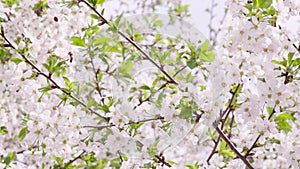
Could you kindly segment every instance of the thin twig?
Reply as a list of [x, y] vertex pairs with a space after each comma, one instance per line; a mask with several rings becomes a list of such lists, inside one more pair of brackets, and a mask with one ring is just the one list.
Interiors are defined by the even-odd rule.
[[71, 160], [67, 163], [66, 164], [64, 167], [66, 168], [67, 167], [71, 164], [77, 160], [82, 157], [82, 155], [87, 151], [84, 150], [83, 152], [78, 155], [78, 156]]
[[[232, 106], [233, 108], [233, 101], [236, 96], [239, 89], [241, 85], [240, 82], [236, 87], [235, 91], [232, 92], [232, 96], [231, 97], [228, 105], [225, 110], [224, 110], [219, 118], [215, 123], [219, 124], [221, 121], [221, 130], [223, 130], [225, 125], [225, 123], [227, 119], [229, 114], [233, 109]], [[209, 162], [213, 156], [216, 152], [217, 147], [219, 143], [221, 137], [220, 134], [215, 142], [214, 142], [215, 144], [210, 154], [207, 159], [207, 163], [209, 163]], [[222, 117], [226, 116], [225, 117], [225, 118]]]
[[169, 163], [165, 161], [164, 157], [161, 155], [155, 155], [155, 156], [158, 160], [159, 163], [162, 163], [162, 166], [166, 165], [166, 166], [170, 168], [171, 167], [172, 167]]
[[208, 26], [210, 30], [209, 39], [211, 42], [212, 40], [212, 46], [215, 46], [217, 42], [217, 38], [221, 30], [221, 24], [222, 26], [224, 22], [228, 12], [228, 11], [226, 8], [224, 14], [221, 20], [220, 19], [220, 23], [219, 26], [217, 30], [214, 30], [213, 27], [212, 23], [215, 17], [215, 15], [213, 13], [214, 9], [216, 6], [215, 2], [213, 1], [215, 0], [212, 0], [211, 3], [211, 8], [209, 9], [210, 17]]
[[210, 161], [213, 156], [217, 151], [216, 150], [219, 142], [221, 138], [221, 136], [219, 135], [216, 141], [213, 142], [215, 143], [213, 149], [210, 154], [206, 161], [209, 165], [209, 163]]
[[[150, 101], [151, 97], [156, 93], [160, 91], [162, 89], [166, 87], [169, 83], [170, 82], [165, 82], [160, 88], [156, 90], [152, 93], [145, 99], [144, 100], [140, 100], [140, 104], [139, 102], [136, 106], [135, 105], [133, 109], [135, 109], [140, 106], [144, 103], [148, 101]], [[183, 67], [174, 74], [173, 77], [174, 78], [182, 71], [188, 66], [185, 66]]]
[[[294, 42], [292, 45], [300, 54], [300, 44], [298, 48]], [[284, 35], [286, 36], [288, 41], [291, 42], [291, 40], [287, 34]], [[282, 29], [280, 25], [278, 25], [279, 30], [281, 30]]]
[[234, 121], [235, 117], [233, 113], [232, 112], [232, 116], [230, 120], [229, 129], [230, 129], [228, 134], [228, 138], [231, 138], [231, 131]]
[[187, 67], [186, 65], [184, 66], [176, 72], [173, 76], [174, 78], [176, 76]]
[[[158, 117], [149, 119], [146, 119], [134, 122], [132, 121], [125, 124], [126, 125], [137, 124], [139, 123], [153, 121], [158, 120], [162, 120], [165, 118], [161, 116]], [[111, 125], [96, 126], [81, 126], [84, 128], [92, 128], [100, 130], [107, 128], [113, 127], [117, 126], [114, 124], [109, 124]]]
[[[259, 134], [253, 143], [248, 150], [245, 155], [245, 157], [249, 156], [251, 152], [256, 146], [258, 141], [262, 135], [260, 134]], [[269, 121], [276, 112], [275, 109], [276, 105], [273, 107], [273, 109], [271, 113], [268, 118]]]
[[94, 61], [91, 55], [90, 56], [90, 60], [94, 74], [95, 74], [95, 80], [96, 90], [98, 93], [101, 99], [100, 101], [101, 101], [104, 106], [104, 101], [101, 91], [99, 84], [99, 80], [97, 79], [99, 79], [98, 74], [100, 70], [98, 69], [96, 70], [94, 63]]

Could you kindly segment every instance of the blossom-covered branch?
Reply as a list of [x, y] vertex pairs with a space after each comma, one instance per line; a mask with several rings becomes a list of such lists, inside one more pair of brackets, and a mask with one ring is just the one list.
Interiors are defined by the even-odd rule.
[[[107, 122], [109, 121], [109, 118], [102, 115], [98, 113], [92, 109], [91, 108], [87, 108], [87, 105], [77, 98], [70, 93], [65, 90], [60, 86], [51, 78], [51, 74], [48, 75], [43, 72], [33, 63], [23, 54], [19, 52], [18, 54], [24, 59], [26, 63], [30, 65], [37, 73], [38, 75], [42, 75], [44, 77], [52, 83], [52, 88], [54, 89], [58, 89], [71, 98], [84, 107], [85, 107], [93, 114], [94, 114], [103, 119]], [[2, 29], [0, 34], [3, 38], [9, 45], [12, 49], [13, 48], [16, 52], [17, 50], [12, 44], [6, 37], [3, 29]]]

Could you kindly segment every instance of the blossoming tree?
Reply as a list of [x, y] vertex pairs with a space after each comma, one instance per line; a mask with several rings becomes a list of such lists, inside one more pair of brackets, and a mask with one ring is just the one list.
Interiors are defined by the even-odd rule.
[[[300, 168], [299, 99], [300, 36], [287, 29], [287, 21], [293, 16], [300, 17], [300, 1], [292, 0], [257, 0], [249, 1], [227, 0], [225, 14], [219, 26], [215, 29], [210, 25], [210, 38], [206, 39], [191, 25], [184, 21], [189, 17], [188, 6], [179, 1], [146, 1], [126, 3], [122, 2], [115, 6], [109, 5], [110, 1], [100, 0], [1, 0], [0, 5], [0, 116], [0, 168], [127, 168], [187, 168], [191, 169], [208, 168]], [[214, 1], [208, 11], [213, 18]], [[169, 11], [164, 15], [154, 13], [162, 10]]]

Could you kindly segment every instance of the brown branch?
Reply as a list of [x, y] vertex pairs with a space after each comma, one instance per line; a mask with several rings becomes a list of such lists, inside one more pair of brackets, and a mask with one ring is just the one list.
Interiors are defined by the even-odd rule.
[[215, 123], [213, 124], [216, 130], [219, 134], [221, 137], [231, 149], [244, 163], [249, 169], [254, 169], [254, 168], [249, 162], [237, 149], [230, 140], [223, 132], [220, 128], [219, 128], [217, 123]]
[[164, 157], [161, 155], [155, 155], [155, 156], [158, 160], [159, 163], [162, 163], [162, 167], [165, 165], [170, 168], [171, 167], [172, 167], [169, 163], [165, 161]]
[[215, 143], [213, 149], [210, 154], [206, 161], [207, 161], [208, 165], [209, 163], [209, 162], [213, 156], [217, 151], [216, 150], [219, 142], [221, 138], [220, 135], [219, 135], [216, 141], [213, 142]]
[[77, 160], [82, 157], [82, 155], [87, 151], [84, 150], [83, 152], [78, 155], [78, 156], [71, 160], [67, 163], [66, 164], [64, 167], [65, 168], [69, 166], [71, 164]]
[[174, 78], [176, 76], [187, 67], [186, 65], [184, 66], [176, 72], [173, 76]]
[[[129, 37], [127, 37], [124, 33], [117, 29], [118, 34], [121, 36], [134, 46], [137, 50], [141, 52], [143, 56], [159, 69], [169, 80], [169, 82], [177, 85], [178, 84], [166, 71], [151, 58], [138, 44]], [[102, 16], [97, 10], [86, 1], [84, 0], [78, 0], [78, 3], [82, 2], [84, 3], [97, 14], [100, 18], [102, 22], [103, 23], [108, 25], [111, 26], [109, 23], [109, 21]]]

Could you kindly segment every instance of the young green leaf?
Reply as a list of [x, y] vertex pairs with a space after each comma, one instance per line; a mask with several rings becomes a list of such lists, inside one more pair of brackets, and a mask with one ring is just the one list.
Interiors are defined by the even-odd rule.
[[269, 8], [272, 4], [272, 0], [253, 0], [254, 7], [259, 8]]
[[3, 134], [7, 134], [8, 132], [7, 127], [5, 126], [1, 126], [0, 129], [0, 133]]
[[19, 63], [23, 62], [23, 59], [19, 58], [11, 58], [10, 61], [11, 61], [18, 65]]
[[28, 132], [28, 127], [25, 127], [21, 129], [18, 135], [19, 142], [20, 141], [22, 141], [25, 137], [29, 131]]
[[85, 46], [85, 40], [79, 37], [74, 37], [70, 38], [70, 39], [73, 45], [83, 47]]

